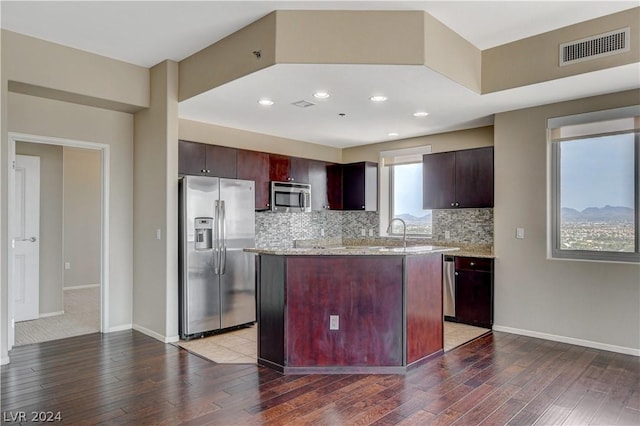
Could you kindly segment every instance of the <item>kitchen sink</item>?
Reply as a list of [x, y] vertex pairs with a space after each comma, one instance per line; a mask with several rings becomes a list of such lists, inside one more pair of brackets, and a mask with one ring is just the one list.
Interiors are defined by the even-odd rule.
[[399, 252], [401, 253], [406, 252], [415, 252], [430, 251], [434, 250], [434, 246], [430, 245], [424, 245], [423, 246], [419, 246], [397, 247], [398, 246], [390, 247], [383, 247], [378, 250], [382, 251], [386, 251]]

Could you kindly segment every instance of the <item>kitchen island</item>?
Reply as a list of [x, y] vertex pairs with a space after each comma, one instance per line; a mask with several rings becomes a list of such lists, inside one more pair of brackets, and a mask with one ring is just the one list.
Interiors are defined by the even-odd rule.
[[260, 250], [246, 249], [257, 254], [258, 364], [289, 374], [325, 373], [404, 373], [407, 369], [442, 353], [443, 349], [442, 278], [442, 253], [456, 249], [448, 247], [421, 246], [417, 247], [355, 247]]

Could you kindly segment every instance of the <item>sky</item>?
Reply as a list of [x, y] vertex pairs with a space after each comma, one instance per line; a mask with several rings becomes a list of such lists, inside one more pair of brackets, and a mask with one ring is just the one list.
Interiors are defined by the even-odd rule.
[[633, 134], [602, 137], [584, 140], [561, 142], [561, 207], [568, 207], [581, 211], [588, 207], [621, 206], [633, 208], [634, 204], [634, 139]]
[[426, 214], [426, 211], [422, 209], [422, 164], [417, 164], [407, 165], [395, 168], [394, 173], [394, 177], [396, 185], [394, 189], [395, 215], [406, 213], [412, 214], [413, 216], [420, 217]]

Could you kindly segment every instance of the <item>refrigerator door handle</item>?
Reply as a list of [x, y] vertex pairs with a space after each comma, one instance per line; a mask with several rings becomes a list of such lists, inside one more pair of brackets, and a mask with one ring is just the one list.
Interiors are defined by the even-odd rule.
[[220, 271], [220, 258], [219, 235], [219, 214], [220, 208], [218, 199], [214, 204], [214, 213], [215, 217], [214, 226], [213, 256], [214, 260], [214, 271], [215, 275], [219, 275]]
[[222, 217], [221, 215], [221, 224], [222, 222], [221, 228], [222, 232], [220, 240], [222, 245], [221, 252], [220, 273], [221, 275], [225, 274], [226, 268], [227, 249], [226, 228], [226, 213], [225, 200], [220, 201]]

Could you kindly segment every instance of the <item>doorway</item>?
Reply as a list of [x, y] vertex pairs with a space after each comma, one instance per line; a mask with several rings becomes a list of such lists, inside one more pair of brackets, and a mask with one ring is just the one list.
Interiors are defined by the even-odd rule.
[[[58, 197], [57, 204], [67, 203], [68, 209], [78, 211], [76, 217], [60, 216], [58, 236], [50, 232], [53, 225], [49, 224], [48, 239], [37, 238], [41, 254], [49, 253], [57, 247], [61, 252], [47, 257], [50, 264], [40, 263], [40, 269], [47, 268], [59, 275], [59, 279], [44, 277], [47, 287], [40, 288], [40, 310], [38, 319], [17, 323], [18, 317], [14, 301], [20, 294], [16, 285], [20, 280], [20, 264], [16, 247], [24, 237], [10, 234], [8, 257], [8, 303], [10, 321], [8, 333], [9, 349], [15, 344], [23, 344], [97, 331], [105, 332], [108, 328], [108, 241], [109, 147], [103, 144], [39, 136], [9, 133], [9, 193], [8, 206], [14, 206], [20, 201], [19, 186], [20, 177], [16, 167], [21, 153], [48, 151], [68, 154], [68, 164], [76, 163], [76, 177], [66, 174], [59, 179], [66, 180], [63, 193], [53, 194], [46, 175], [42, 176], [44, 192], [42, 200]], [[74, 206], [70, 196], [89, 180], [89, 172], [94, 174], [95, 186], [87, 193], [79, 193]], [[21, 217], [20, 209], [11, 207], [8, 210], [9, 230], [19, 228]], [[43, 205], [40, 223], [45, 224], [53, 212]], [[93, 269], [90, 278], [78, 279], [82, 270]], [[82, 172], [82, 159], [93, 158], [93, 165], [85, 164]], [[92, 204], [95, 209], [82, 211], [83, 204]], [[26, 332], [16, 339], [16, 330]], [[57, 241], [68, 243], [56, 245]], [[64, 232], [65, 228], [74, 232]], [[49, 165], [56, 161], [49, 161]]]

